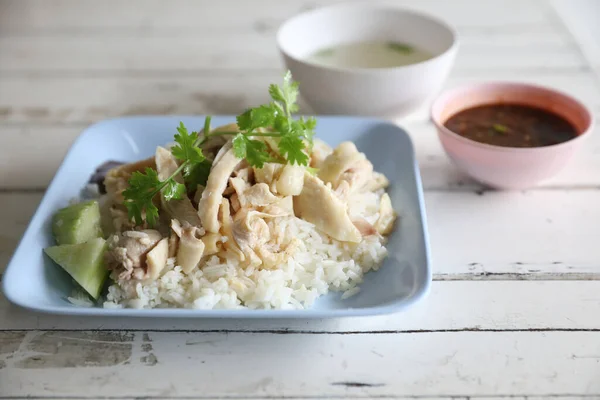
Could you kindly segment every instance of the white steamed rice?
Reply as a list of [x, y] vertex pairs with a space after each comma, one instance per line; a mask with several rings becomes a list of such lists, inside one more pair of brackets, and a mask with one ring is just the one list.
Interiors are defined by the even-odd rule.
[[[365, 237], [361, 243], [339, 242], [316, 230], [313, 224], [294, 217], [288, 217], [269, 222], [272, 233], [275, 229], [284, 235], [284, 239], [297, 238], [301, 242], [297, 250], [284, 264], [273, 270], [258, 269], [250, 267], [242, 268], [236, 260], [222, 260], [215, 256], [209, 257], [201, 268], [186, 274], [176, 265], [174, 257], [169, 260], [162, 276], [155, 281], [120, 280], [111, 285], [103, 305], [107, 308], [166, 308], [170, 307], [204, 309], [298, 309], [311, 307], [317, 298], [331, 291], [343, 292], [342, 298], [347, 298], [359, 292], [359, 285], [368, 271], [377, 269], [387, 254], [384, 238], [376, 235]], [[351, 216], [363, 218], [372, 224], [377, 220], [380, 200], [384, 190], [354, 195], [349, 202], [349, 212]]]

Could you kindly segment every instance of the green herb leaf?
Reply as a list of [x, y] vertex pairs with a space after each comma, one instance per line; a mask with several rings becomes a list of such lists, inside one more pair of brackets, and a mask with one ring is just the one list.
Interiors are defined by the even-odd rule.
[[129, 187], [122, 192], [125, 199], [124, 203], [128, 211], [129, 217], [133, 219], [137, 225], [143, 224], [143, 213], [145, 213], [146, 220], [150, 225], [154, 225], [158, 216], [158, 210], [152, 201], [154, 197], [160, 190], [161, 183], [155, 170], [151, 168], [146, 168], [145, 173], [137, 171], [132, 174], [129, 180]]
[[272, 105], [262, 105], [256, 108], [249, 109], [245, 112], [237, 117], [236, 119], [238, 127], [243, 131], [249, 131], [263, 127], [269, 127], [273, 125], [277, 112]]
[[177, 200], [182, 199], [184, 194], [186, 193], [186, 189], [185, 185], [179, 183], [173, 179], [171, 179], [166, 181], [164, 186], [162, 190], [162, 193], [166, 201], [173, 200]]
[[[237, 158], [246, 159], [251, 166], [262, 168], [265, 162], [272, 161], [302, 165], [308, 166], [309, 158], [306, 150], [312, 148], [316, 120], [312, 118], [294, 120], [291, 114], [299, 109], [296, 103], [298, 95], [298, 83], [293, 81], [289, 70], [285, 75], [281, 86], [273, 84], [268, 87], [272, 99], [271, 103], [249, 109], [237, 117], [237, 124], [242, 132], [210, 132], [210, 116], [206, 117], [204, 127], [204, 135], [200, 138], [196, 132], [189, 132], [182, 122], [178, 125], [175, 137], [176, 144], [171, 150], [174, 157], [180, 161], [179, 167], [165, 181], [160, 181], [155, 170], [148, 168], [145, 173], [135, 172], [129, 180], [129, 186], [123, 193], [130, 218], [134, 219], [137, 225], [142, 225], [144, 218], [151, 225], [155, 224], [158, 218], [158, 210], [152, 201], [155, 195], [161, 192], [167, 200], [183, 198], [185, 187], [174, 179], [182, 171], [188, 190], [194, 190], [198, 184], [205, 185], [212, 165], [204, 156], [200, 147], [213, 135], [235, 135], [233, 139], [233, 151]], [[277, 149], [269, 149], [265, 142], [252, 137], [270, 136], [277, 144]]]
[[388, 48], [389, 48], [397, 52], [404, 54], [409, 54], [414, 52], [415, 50], [412, 46], [402, 43], [395, 42], [391, 42], [387, 44]]
[[185, 179], [188, 190], [192, 191], [196, 189], [198, 185], [206, 186], [206, 184], [212, 165], [209, 160], [205, 160], [202, 162], [191, 166], [190, 170]]
[[493, 123], [492, 128], [496, 131], [502, 133], [508, 132], [510, 130], [507, 126], [500, 124], [496, 124], [498, 123], [494, 124]]
[[234, 153], [238, 158], [243, 159], [245, 158], [251, 166], [262, 168], [267, 161], [271, 158], [267, 150], [267, 148], [264, 142], [250, 139], [247, 135], [240, 133], [233, 140], [233, 147]]
[[171, 151], [174, 157], [182, 161], [188, 161], [191, 163], [198, 163], [203, 161], [204, 157], [200, 148], [195, 145], [195, 142], [197, 138], [197, 132], [188, 133], [187, 129], [181, 121], [177, 129], [178, 133], [174, 137], [175, 141], [177, 145], [172, 147]]
[[288, 116], [297, 111], [298, 107], [296, 104], [297, 97], [299, 92], [298, 87], [298, 82], [292, 81], [292, 76], [290, 71], [287, 71], [283, 79], [283, 84], [280, 88], [278, 85], [272, 84], [269, 87], [269, 93], [274, 101], [280, 103]]
[[304, 152], [304, 143], [300, 137], [292, 134], [290, 134], [282, 137], [278, 143], [278, 147], [281, 154], [286, 158], [289, 163], [293, 164], [304, 165], [308, 165], [309, 156]]

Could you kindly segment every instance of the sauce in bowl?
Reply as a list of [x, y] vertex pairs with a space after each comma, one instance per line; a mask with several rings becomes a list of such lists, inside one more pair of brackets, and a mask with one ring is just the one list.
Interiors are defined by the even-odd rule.
[[474, 107], [463, 110], [450, 117], [444, 124], [446, 128], [459, 135], [478, 142], [497, 146], [518, 148], [541, 147], [553, 145], [568, 141], [578, 136], [577, 129], [567, 120], [558, 115], [540, 108], [515, 104], [492, 104]]

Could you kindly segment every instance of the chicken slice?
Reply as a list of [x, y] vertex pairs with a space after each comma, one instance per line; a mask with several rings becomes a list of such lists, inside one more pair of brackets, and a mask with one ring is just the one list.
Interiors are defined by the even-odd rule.
[[363, 237], [367, 236], [376, 235], [378, 234], [378, 232], [374, 227], [373, 225], [363, 218], [357, 218], [352, 220], [352, 221], [355, 226], [359, 231]]
[[333, 150], [333, 152], [324, 160], [317, 176], [326, 183], [331, 183], [333, 188], [337, 188], [342, 181], [348, 181], [351, 192], [359, 190], [363, 188], [371, 178], [373, 171], [373, 166], [362, 152], [360, 154], [353, 142], [343, 142]]
[[200, 199], [201, 199], [202, 193], [203, 192], [205, 188], [203, 185], [199, 184], [197, 184], [197, 186], [196, 191], [195, 191], [193, 200], [195, 204], [198, 204]]
[[313, 144], [313, 149], [310, 156], [310, 166], [314, 168], [320, 168], [324, 160], [331, 154], [333, 150], [327, 143], [320, 139], [314, 137]]
[[286, 196], [293, 195], [293, 196], [297, 195], [301, 193], [304, 181], [304, 168], [298, 165], [288, 165], [290, 164], [284, 166], [278, 178], [276, 183], [277, 193]]
[[387, 177], [383, 174], [378, 172], [373, 172], [372, 177], [367, 183], [365, 187], [366, 192], [367, 191], [375, 191], [386, 188], [388, 187], [390, 182], [389, 181]]
[[354, 225], [348, 215], [346, 206], [321, 180], [307, 172], [304, 174], [304, 184], [302, 192], [293, 198], [295, 215], [315, 225], [317, 229], [340, 241], [357, 243], [361, 241], [362, 237], [359, 231]]
[[[161, 203], [162, 207], [167, 213], [171, 219], [176, 219], [182, 222], [186, 222], [192, 226], [200, 227], [201, 223], [196, 210], [188, 196], [184, 193], [181, 199], [166, 200], [161, 194]], [[155, 161], [159, 179], [163, 182], [174, 173], [178, 167], [178, 164], [170, 151], [160, 146], [156, 148]], [[178, 173], [174, 178], [179, 183], [183, 183], [183, 177]]]
[[167, 262], [168, 257], [169, 247], [168, 238], [163, 238], [158, 242], [154, 248], [147, 253], [147, 257], [146, 261], [147, 269], [146, 273], [147, 279], [154, 280], [158, 279], [162, 271], [165, 267]]
[[[251, 181], [254, 177], [253, 169], [250, 167], [246, 166], [246, 167], [238, 169], [238, 170], [233, 172], [235, 177], [243, 179], [246, 183], [251, 183]], [[244, 164], [245, 163], [241, 163], [240, 165]]]
[[242, 207], [249, 205], [253, 207], [267, 206], [268, 205], [277, 202], [279, 198], [271, 193], [269, 186], [265, 183], [258, 183], [246, 189], [243, 196], [246, 201], [242, 202], [240, 197], [240, 203]]
[[392, 232], [397, 215], [392, 206], [391, 200], [388, 194], [384, 193], [381, 198], [380, 203], [379, 217], [375, 223], [374, 228], [382, 235], [386, 235]]
[[262, 168], [254, 168], [254, 173], [255, 179], [257, 183], [265, 183], [270, 186], [275, 182], [283, 168], [282, 164], [274, 163], [265, 163]]
[[226, 188], [228, 180], [236, 166], [240, 163], [240, 160], [235, 156], [231, 141], [228, 141], [220, 150], [216, 157], [211, 169], [206, 186], [198, 205], [198, 214], [203, 226], [207, 232], [217, 233], [221, 227], [218, 218], [219, 208], [223, 197], [223, 193]]
[[247, 203], [245, 193], [249, 186], [247, 182], [241, 178], [235, 177], [231, 177], [233, 178], [229, 178], [229, 185], [234, 191], [237, 196], [237, 201], [241, 207], [245, 207]]
[[177, 265], [181, 266], [183, 272], [188, 273], [194, 270], [199, 264], [204, 252], [204, 243], [201, 238], [203, 232], [197, 227], [186, 223], [180, 224], [179, 220], [173, 219], [170, 226], [179, 238], [179, 245], [176, 257]]
[[230, 209], [230, 205], [229, 201], [224, 197], [221, 202], [220, 209], [221, 218], [222, 224], [222, 234], [229, 239], [225, 242], [224, 247], [234, 255], [235, 255], [238, 260], [242, 262], [245, 261], [245, 256], [236, 243], [233, 237], [233, 220], [231, 217]]
[[288, 216], [294, 214], [293, 197], [291, 196], [287, 196], [279, 199], [275, 202], [264, 207], [262, 210], [264, 213], [275, 216]]
[[204, 256], [207, 256], [219, 253], [218, 241], [219, 243], [221, 240], [221, 235], [216, 233], [208, 233], [201, 238], [205, 246], [204, 251]]
[[162, 238], [160, 232], [150, 229], [138, 231], [126, 231], [119, 235], [114, 235], [109, 242], [109, 248], [105, 255], [108, 269], [118, 272], [118, 279], [145, 279], [147, 271], [146, 261], [148, 252], [152, 250]]
[[290, 248], [289, 253], [281, 252], [277, 252], [270, 249], [268, 243], [271, 239], [271, 233], [267, 223], [266, 219], [279, 217], [285, 215], [273, 215], [258, 211], [245, 209], [238, 213], [235, 217], [232, 230], [234, 239], [249, 261], [251, 265], [257, 266], [261, 265], [266, 268], [272, 268], [287, 259], [293, 249]]

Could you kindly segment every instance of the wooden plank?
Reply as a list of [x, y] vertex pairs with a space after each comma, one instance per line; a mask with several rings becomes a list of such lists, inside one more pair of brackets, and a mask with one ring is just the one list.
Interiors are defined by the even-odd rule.
[[554, 394], [578, 396], [600, 396], [598, 352], [599, 332], [480, 332], [330, 335], [243, 333], [67, 332], [1, 332], [0, 337], [7, 348], [0, 383], [5, 396], [81, 396], [91, 393], [95, 396], [216, 397], [285, 397], [454, 396], [550, 396]]
[[[597, 242], [600, 235], [600, 226], [592, 222], [600, 220], [600, 208], [591, 206], [600, 203], [600, 190], [591, 189], [579, 191], [559, 190], [536, 190], [524, 192], [487, 192], [480, 194], [472, 192], [434, 191], [426, 192], [425, 196], [432, 253], [432, 265], [436, 279], [500, 279], [504, 280], [525, 279], [600, 279], [600, 266], [593, 255], [598, 254]], [[0, 220], [7, 222], [0, 225], [0, 268], [4, 268], [42, 194], [37, 193], [0, 193]]]
[[0, 224], [0, 273], [3, 272], [30, 220], [41, 198], [41, 193], [32, 193], [12, 194], [0, 193]]
[[600, 190], [593, 189], [588, 191], [557, 191], [487, 192], [482, 195], [474, 193], [470, 195], [459, 193], [429, 192], [426, 196], [434, 269], [438, 275], [462, 273], [488, 275], [501, 274], [524, 274], [530, 277], [541, 276], [549, 279], [555, 274], [578, 273], [594, 279], [600, 275], [600, 265], [591, 255], [598, 254], [597, 239], [600, 235], [600, 228], [589, 222], [600, 218], [600, 209], [590, 206], [600, 201]]
[[557, 0], [551, 0], [551, 3], [555, 8], [557, 15], [574, 37], [579, 45], [583, 54], [596, 73], [600, 78], [600, 46], [597, 39], [600, 35], [600, 28], [596, 22], [596, 16], [600, 14], [600, 3], [593, 0], [579, 0], [575, 1]]
[[[548, 397], [532, 396], [487, 396], [483, 397], [475, 396], [419, 396], [418, 400], [546, 400]], [[414, 400], [415, 396], [378, 396], [370, 397], [360, 396], [359, 398], [366, 400], [372, 400], [384, 398], [390, 400]], [[554, 400], [589, 400], [592, 396], [583, 395], [575, 396], [553, 395], [550, 397]], [[288, 398], [279, 396], [273, 396], [269, 397], [252, 397], [253, 400], [283, 400]], [[161, 395], [160, 400], [169, 400], [188, 399], [180, 397], [162, 397]], [[84, 400], [105, 400], [105, 397], [93, 397], [85, 396]], [[329, 397], [325, 397], [319, 396], [319, 400], [336, 400], [340, 398], [335, 396]], [[137, 397], [123, 397], [119, 396], [118, 400], [135, 400], [140, 399]], [[314, 400], [314, 397], [294, 397], [294, 400]], [[27, 396], [28, 399], [48, 399], [48, 397], [35, 397]], [[222, 397], [212, 397], [211, 400], [218, 400], [223, 399]]]
[[[85, 129], [86, 125], [78, 123], [62, 125], [48, 124], [7, 124], [0, 124], [0, 188], [20, 189], [45, 188], [50, 182], [68, 149], [76, 137]], [[447, 157], [437, 137], [436, 129], [431, 122], [420, 120], [399, 121], [412, 138], [420, 168], [423, 184], [426, 189], [473, 191], [480, 190], [480, 186], [456, 169]], [[594, 134], [568, 166], [555, 177], [541, 184], [544, 188], [587, 188], [600, 185], [600, 159], [597, 155], [600, 150], [600, 137]]]
[[[73, 140], [87, 124], [102, 119], [126, 115], [153, 114], [236, 114], [248, 107], [267, 101], [266, 86], [278, 79], [277, 73], [255, 74], [217, 74], [211, 76], [170, 78], [164, 77], [62, 77], [12, 78], [0, 79], [0, 167], [0, 188], [18, 188], [45, 187], [48, 183]], [[473, 185], [450, 164], [439, 143], [434, 126], [427, 119], [428, 104], [412, 115], [397, 122], [407, 129], [413, 137], [426, 188], [458, 188]], [[517, 80], [550, 86], [570, 93], [585, 102], [600, 115], [600, 93], [592, 73], [523, 75], [512, 72], [493, 76], [499, 80]], [[558, 176], [544, 185], [554, 187], [580, 187], [600, 184], [600, 161], [597, 156], [600, 146], [600, 139], [594, 134], [569, 167]], [[447, 84], [448, 88], [489, 78], [491, 73], [466, 77], [452, 77]], [[14, 168], [23, 161], [28, 160], [29, 168]], [[40, 146], [38, 138], [53, 138]], [[33, 97], [29, 94], [33, 91], [37, 94]], [[307, 107], [303, 107], [304, 113], [309, 111]]]
[[[88, 36], [77, 35], [53, 36], [10, 36], [0, 35], [0, 70], [4, 73], [39, 71], [47, 72], [54, 71], [175, 71], [196, 72], [208, 69], [247, 70], [280, 69], [283, 64], [273, 36], [255, 32], [234, 32], [220, 32], [218, 44], [213, 36], [200, 33], [196, 36], [188, 35], [174, 37], [149, 35], [133, 36], [112, 36], [108, 35]], [[484, 69], [495, 70], [521, 68], [580, 68], [586, 65], [576, 46], [556, 36], [557, 41], [550, 44], [548, 35], [537, 33], [519, 33], [519, 42], [515, 43], [515, 34], [494, 35], [485, 43], [480, 33], [471, 34], [468, 30], [461, 38], [461, 48], [456, 60], [455, 69], [468, 71]]]
[[170, 319], [138, 318], [133, 324], [131, 319], [75, 317], [34, 313], [12, 305], [0, 294], [0, 330], [117, 330], [126, 329], [161, 331], [208, 331], [324, 333], [363, 332], [383, 332], [392, 333], [450, 331], [495, 331], [600, 330], [600, 315], [597, 311], [600, 304], [600, 281], [551, 281], [547, 282], [533, 281], [434, 281], [429, 296], [414, 307], [400, 313], [382, 316], [325, 320], [305, 320], [301, 319], [277, 320], [204, 319], [201, 324], [197, 319]]
[[[224, 31], [253, 29], [260, 23], [267, 29], [274, 29], [285, 19], [300, 11], [338, 2], [329, 0], [289, 0], [284, 2], [276, 0], [262, 0], [260, 6], [237, 0], [222, 0], [218, 2], [207, 0], [178, 0], [166, 2], [158, 0], [109, 1], [77, 0], [4, 0], [1, 5], [0, 22], [0, 33], [62, 33], [111, 32], [197, 31], [199, 28]], [[387, 0], [380, 3], [409, 8], [432, 13], [459, 26], [480, 27], [487, 30], [499, 27], [516, 27], [529, 28], [549, 23], [549, 12], [542, 1], [529, 1], [509, 0], [501, 2], [474, 2], [470, 0], [456, 0], [451, 3], [438, 0], [421, 0], [417, 2], [409, 0]]]
[[[268, 100], [268, 84], [281, 81], [281, 71], [269, 71], [255, 73], [212, 71], [193, 76], [187, 75], [135, 75], [95, 76], [76, 74], [65, 76], [50, 76], [0, 77], [0, 123], [57, 124], [70, 123], [87, 124], [103, 119], [126, 115], [151, 114], [238, 114], [248, 107], [257, 105]], [[519, 81], [547, 86], [569, 93], [589, 105], [593, 112], [600, 114], [600, 91], [596, 84], [594, 74], [589, 71], [533, 71], [514, 70], [471, 73], [464, 75], [456, 73], [450, 76], [445, 86], [451, 88], [459, 85], [490, 80]], [[428, 103], [422, 109], [398, 122], [423, 121], [428, 118]], [[302, 112], [310, 112], [309, 108], [304, 106]]]

